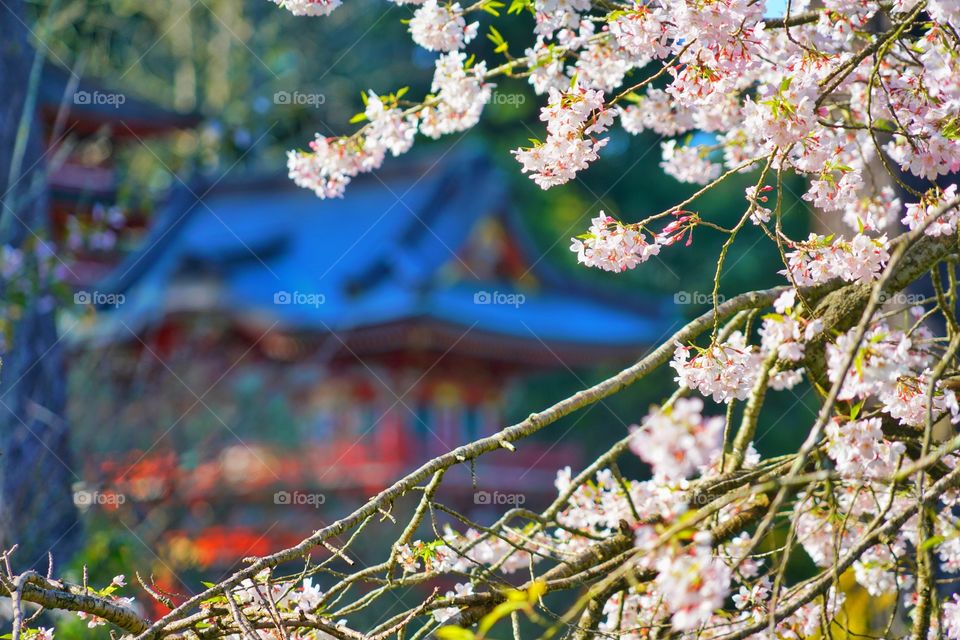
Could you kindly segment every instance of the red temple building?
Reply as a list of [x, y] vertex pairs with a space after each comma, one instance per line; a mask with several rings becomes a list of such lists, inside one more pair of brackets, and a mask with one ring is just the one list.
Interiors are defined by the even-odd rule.
[[[66, 236], [69, 218], [88, 220], [94, 207], [114, 204], [117, 199], [118, 177], [115, 161], [119, 149], [128, 146], [136, 146], [151, 138], [170, 135], [180, 130], [196, 127], [200, 120], [200, 115], [174, 112], [129, 94], [116, 91], [97, 81], [79, 77], [59, 66], [48, 62], [44, 66], [38, 86], [37, 112], [44, 129], [48, 149], [45, 155], [48, 171], [47, 180], [51, 198], [51, 220], [54, 238], [60, 242]], [[84, 285], [104, 277], [114, 265], [118, 256], [109, 252], [85, 252], [79, 251], [65, 276], [74, 283]], [[139, 211], [128, 211], [124, 227], [127, 241], [145, 231], [146, 220]]]

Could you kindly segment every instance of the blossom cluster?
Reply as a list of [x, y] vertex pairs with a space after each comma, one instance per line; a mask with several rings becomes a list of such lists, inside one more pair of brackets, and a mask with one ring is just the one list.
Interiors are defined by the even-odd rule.
[[871, 418], [863, 420], [842, 421], [834, 418], [826, 427], [826, 433], [829, 440], [827, 451], [829, 456], [835, 462], [837, 471], [843, 475], [855, 477], [862, 476], [881, 478], [889, 477], [896, 469], [905, 452], [905, 444], [898, 442], [892, 442], [885, 439], [881, 428], [882, 422], [880, 418]]
[[631, 449], [653, 468], [654, 476], [667, 481], [673, 481], [689, 477], [713, 463], [721, 451], [725, 420], [719, 417], [703, 418], [701, 414], [703, 403], [699, 398], [680, 398], [673, 406], [656, 409], [645, 419], [643, 427], [634, 427], [634, 436], [631, 442]]
[[458, 2], [451, 5], [441, 5], [435, 0], [426, 0], [416, 11], [409, 24], [409, 29], [413, 39], [420, 46], [430, 51], [439, 51], [446, 52], [458, 50], [468, 43], [477, 35], [478, 23], [474, 22], [468, 25], [463, 16], [463, 11]]
[[290, 614], [304, 621], [313, 619], [338, 630], [335, 634], [313, 626], [296, 627], [280, 632], [276, 627], [260, 630], [257, 637], [266, 640], [333, 640], [348, 631], [345, 620], [332, 621], [318, 615], [325, 594], [318, 584], [310, 577], [303, 578], [299, 584], [293, 581], [272, 579], [269, 570], [265, 570], [251, 578], [245, 579], [230, 592], [229, 597], [234, 600], [248, 618], [273, 621], [275, 626], [278, 615]]
[[[696, 390], [715, 401], [728, 403], [734, 400], [746, 400], [755, 385], [768, 352], [775, 350], [786, 360], [799, 360], [803, 350], [799, 323], [789, 317], [770, 317], [765, 320], [762, 330], [764, 338], [759, 349], [756, 345], [748, 344], [746, 336], [741, 331], [734, 331], [727, 340], [715, 343], [705, 348], [677, 344], [670, 366], [677, 372], [676, 380], [681, 387]], [[768, 386], [777, 390], [790, 389], [800, 382], [803, 369], [787, 369], [772, 372], [767, 381]]]
[[437, 59], [432, 87], [434, 98], [418, 110], [404, 110], [394, 104], [388, 104], [373, 92], [367, 94], [364, 118], [370, 122], [357, 134], [347, 137], [325, 137], [318, 134], [310, 146], [310, 151], [289, 151], [287, 164], [289, 176], [299, 186], [311, 189], [321, 198], [341, 197], [350, 181], [359, 174], [369, 172], [381, 167], [387, 155], [399, 156], [412, 147], [417, 130], [432, 138], [471, 127], [478, 121], [484, 106], [490, 99], [492, 86], [484, 81], [487, 66], [482, 62], [467, 66], [465, 54], [456, 51], [442, 55]]
[[830, 238], [811, 233], [806, 241], [794, 243], [792, 251], [786, 253], [787, 269], [781, 272], [788, 275], [792, 282], [799, 287], [809, 286], [824, 283], [837, 278], [849, 282], [860, 282], [869, 283], [876, 279], [889, 259], [888, 242], [887, 237], [873, 238], [861, 233], [856, 234], [850, 241], [838, 237]]
[[328, 15], [342, 4], [342, 0], [271, 0], [276, 4], [286, 9], [296, 16], [323, 16]]
[[720, 175], [721, 168], [719, 164], [710, 161], [706, 151], [696, 146], [686, 146], [678, 147], [676, 139], [661, 143], [663, 161], [659, 164], [665, 173], [682, 182], [705, 185], [714, 180]]
[[[924, 347], [924, 341], [931, 336], [922, 327], [911, 337], [900, 331], [890, 329], [885, 323], [877, 323], [868, 333], [855, 354], [855, 363], [844, 377], [839, 396], [841, 400], [871, 401], [877, 403], [881, 410], [905, 425], [919, 427], [926, 425], [928, 402], [935, 420], [948, 413], [956, 422], [960, 412], [955, 392], [944, 387], [941, 380], [936, 386], [931, 400], [928, 395], [933, 357]], [[851, 330], [827, 346], [827, 372], [831, 382], [835, 382], [840, 378], [847, 353], [852, 347], [854, 336]]]
[[[121, 574], [114, 577], [109, 585], [96, 591], [97, 595], [109, 600], [114, 604], [129, 609], [133, 610], [135, 601], [132, 597], [118, 595], [116, 591], [126, 586], [125, 576]], [[102, 617], [83, 611], [78, 611], [77, 615], [80, 619], [85, 621], [88, 628], [92, 629], [97, 627], [106, 625], [107, 621]]]
[[957, 184], [952, 184], [945, 188], [934, 187], [924, 194], [919, 203], [907, 203], [905, 215], [901, 221], [905, 225], [912, 230], [926, 224], [924, 233], [931, 236], [952, 235], [956, 230], [959, 213], [957, 207], [937, 215], [941, 207], [957, 198]]
[[579, 263], [609, 271], [621, 271], [633, 268], [659, 253], [662, 244], [655, 239], [651, 243], [641, 230], [624, 225], [600, 210], [599, 215], [593, 219], [588, 233], [572, 240], [571, 250], [577, 253]]
[[548, 135], [545, 141], [530, 148], [518, 149], [513, 152], [522, 167], [523, 173], [530, 173], [533, 180], [543, 189], [565, 183], [599, 157], [598, 152], [607, 142], [608, 138], [595, 138], [594, 134], [603, 134], [613, 122], [615, 111], [605, 107], [603, 92], [598, 90], [588, 89], [578, 83], [564, 92], [554, 88], [550, 90], [548, 105], [541, 110], [540, 119], [546, 122]]

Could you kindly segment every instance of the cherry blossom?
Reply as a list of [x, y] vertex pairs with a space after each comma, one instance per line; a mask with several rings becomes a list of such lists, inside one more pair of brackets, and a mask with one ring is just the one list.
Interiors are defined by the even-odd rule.
[[276, 4], [286, 9], [296, 16], [323, 16], [328, 15], [334, 10], [342, 4], [341, 0], [271, 0]]
[[426, 106], [420, 112], [420, 132], [431, 138], [438, 138], [443, 135], [468, 129], [479, 122], [484, 106], [490, 101], [493, 85], [484, 81], [486, 66], [484, 62], [475, 63], [469, 67], [465, 67], [466, 55], [459, 51], [439, 56], [436, 65], [431, 90], [436, 95], [436, 104]]
[[694, 545], [677, 557], [664, 557], [657, 566], [659, 572], [655, 582], [664, 604], [671, 613], [671, 622], [677, 630], [694, 630], [709, 619], [715, 609], [721, 608], [730, 588], [731, 571], [727, 565], [712, 554], [711, 548], [706, 545]]
[[[936, 187], [927, 192], [919, 203], [907, 203], [906, 208], [906, 214], [901, 221], [911, 229], [917, 228], [929, 218], [935, 215], [937, 211], [943, 204], [956, 198], [957, 190], [957, 184], [953, 184], [942, 190]], [[924, 233], [931, 236], [938, 236], [951, 234], [956, 230], [958, 217], [957, 209], [955, 208], [934, 219], [926, 228]]]
[[855, 203], [857, 199], [857, 195], [862, 183], [862, 178], [859, 171], [847, 170], [839, 172], [841, 177], [836, 177], [834, 173], [829, 171], [823, 173], [819, 179], [812, 180], [810, 189], [803, 195], [803, 199], [811, 201], [814, 206], [826, 211], [843, 210]]
[[677, 373], [676, 380], [681, 387], [694, 389], [718, 402], [728, 402], [734, 399], [743, 400], [748, 396], [754, 384], [762, 357], [755, 347], [747, 344], [746, 336], [736, 330], [725, 342], [712, 345], [704, 350], [698, 350], [678, 344], [671, 365]]
[[670, 49], [668, 45], [669, 34], [668, 15], [665, 9], [652, 3], [644, 3], [635, 0], [631, 9], [620, 13], [610, 24], [610, 31], [616, 39], [617, 44], [635, 55], [645, 54], [657, 58], [663, 58], [669, 53]]
[[943, 603], [943, 629], [947, 636], [951, 640], [956, 640], [960, 639], [960, 596], [954, 594], [951, 598]]
[[615, 111], [606, 108], [602, 92], [585, 88], [578, 83], [564, 93], [552, 88], [549, 94], [549, 104], [541, 110], [540, 119], [547, 123], [547, 140], [530, 148], [516, 149], [513, 153], [522, 166], [523, 173], [531, 173], [531, 177], [541, 188], [545, 189], [567, 182], [599, 157], [598, 152], [607, 142], [607, 138], [596, 139], [592, 135], [605, 133], [613, 120]]
[[837, 470], [842, 474], [855, 477], [860, 476], [882, 478], [889, 476], [897, 469], [898, 462], [905, 452], [905, 446], [899, 442], [890, 442], [884, 439], [881, 427], [882, 422], [878, 417], [864, 420], [844, 422], [834, 418], [827, 426], [826, 431], [829, 441], [827, 452], [836, 464]]
[[894, 221], [901, 212], [902, 203], [890, 186], [884, 186], [877, 193], [858, 197], [844, 207], [844, 221], [851, 229], [875, 232], [883, 231]]
[[883, 267], [889, 259], [887, 236], [872, 238], [862, 233], [858, 233], [849, 241], [839, 237], [831, 239], [811, 233], [806, 241], [793, 243], [793, 251], [787, 252], [788, 269], [780, 273], [789, 273], [791, 280], [798, 286], [807, 286], [824, 283], [836, 278], [846, 281], [870, 282], [878, 277]]
[[621, 271], [633, 268], [659, 253], [661, 244], [656, 241], [648, 242], [642, 231], [626, 226], [601, 211], [593, 220], [587, 233], [572, 240], [571, 250], [577, 253], [579, 263], [609, 271]]
[[663, 159], [660, 165], [664, 172], [679, 181], [698, 184], [706, 184], [717, 178], [720, 174], [721, 166], [707, 160], [707, 152], [702, 148], [695, 146], [678, 147], [674, 139], [661, 144], [662, 154]]
[[[448, 607], [434, 610], [433, 615], [434, 619], [438, 622], [445, 622], [460, 612], [460, 608], [456, 607]], [[473, 585], [469, 583], [464, 584], [456, 584], [453, 591], [447, 591], [445, 597], [449, 599], [458, 596], [471, 595], [473, 592]]]
[[725, 420], [719, 417], [704, 418], [700, 415], [704, 404], [699, 398], [681, 398], [672, 406], [653, 410], [644, 420], [642, 427], [632, 427], [634, 435], [630, 445], [635, 454], [652, 466], [655, 477], [668, 481], [685, 478], [706, 467], [718, 456], [722, 448], [722, 440]]
[[535, 32], [541, 36], [550, 37], [555, 31], [565, 28], [571, 28], [577, 26], [580, 21], [580, 14], [590, 9], [591, 5], [589, 0], [536, 0], [534, 4], [535, 12]]
[[766, 186], [759, 189], [754, 184], [745, 189], [745, 197], [750, 205], [750, 219], [753, 224], [758, 225], [768, 223], [772, 213], [770, 209], [763, 205], [770, 199], [764, 194], [772, 190], [772, 187]]
[[416, 10], [409, 24], [409, 30], [414, 41], [422, 47], [430, 51], [436, 51], [447, 52], [459, 49], [476, 37], [478, 26], [477, 21], [468, 25], [463, 17], [463, 11], [459, 3], [440, 5], [437, 0], [427, 0]]

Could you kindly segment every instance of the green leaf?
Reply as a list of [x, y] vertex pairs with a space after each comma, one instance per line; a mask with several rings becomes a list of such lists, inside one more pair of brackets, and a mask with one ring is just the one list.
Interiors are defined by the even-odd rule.
[[546, 592], [546, 583], [540, 580], [536, 580], [528, 587], [527, 594], [530, 602], [537, 602]]
[[436, 630], [435, 635], [442, 640], [473, 640], [476, 636], [471, 630], [452, 625], [447, 625]]
[[850, 417], [851, 420], [856, 420], [862, 409], [864, 405], [865, 399], [861, 399], [858, 403], [854, 404], [851, 408]]
[[516, 14], [518, 15], [525, 10], [529, 10], [532, 14], [535, 13], [533, 4], [531, 0], [512, 0], [511, 4], [507, 12], [509, 14]]
[[501, 53], [507, 51], [508, 45], [500, 32], [495, 27], [489, 26], [490, 32], [486, 37], [497, 46], [494, 51], [496, 53]]
[[537, 602], [546, 591], [546, 584], [541, 581], [536, 581], [525, 591], [514, 589], [508, 589], [503, 593], [507, 600], [498, 605], [480, 620], [477, 630], [479, 636], [485, 636], [490, 629], [500, 620], [516, 611], [522, 611], [532, 612], [532, 605]]
[[946, 539], [945, 537], [940, 535], [936, 535], [925, 540], [920, 546], [920, 550], [923, 551], [937, 546], [944, 542]]
[[489, 613], [482, 618], [478, 626], [478, 631], [479, 635], [484, 636], [498, 621], [516, 611], [526, 609], [530, 606], [525, 600], [508, 600], [499, 604]]
[[887, 119], [874, 119], [873, 124], [874, 128], [888, 132], [895, 132], [899, 129], [895, 122]]
[[505, 4], [496, 0], [488, 0], [482, 4], [480, 8], [484, 11], [498, 18], [500, 15], [497, 9], [502, 8]]
[[359, 112], [352, 117], [349, 121], [350, 124], [355, 124], [363, 121], [367, 119], [367, 115], [363, 112]]
[[859, 350], [855, 358], [854, 362], [854, 366], [859, 376], [863, 377], [864, 369], [863, 369], [865, 354], [863, 350]]
[[943, 125], [941, 129], [941, 134], [948, 139], [955, 140], [960, 139], [960, 116], [954, 116]]

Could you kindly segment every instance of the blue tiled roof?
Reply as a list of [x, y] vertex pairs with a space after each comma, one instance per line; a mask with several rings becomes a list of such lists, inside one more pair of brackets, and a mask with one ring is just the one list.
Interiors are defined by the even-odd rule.
[[[141, 249], [120, 265], [103, 289], [125, 294], [126, 302], [120, 308], [103, 312], [97, 328], [101, 338], [125, 339], [119, 323], [141, 331], [178, 311], [221, 313], [261, 319], [291, 331], [338, 332], [406, 322], [429, 321], [491, 335], [573, 347], [611, 347], [648, 345], [660, 338], [674, 320], [661, 300], [648, 299], [642, 308], [580, 287], [551, 275], [545, 264], [535, 267], [538, 286], [519, 289], [517, 283], [478, 280], [468, 275], [453, 279], [441, 267], [451, 262], [481, 216], [498, 215], [521, 236], [521, 248], [530, 246], [511, 211], [502, 177], [484, 154], [471, 151], [424, 163], [395, 160], [395, 169], [351, 183], [344, 200], [323, 200], [290, 184], [286, 177], [264, 178], [183, 189], [172, 200]], [[523, 294], [523, 304], [478, 304], [474, 297], [480, 292], [500, 295]], [[323, 304], [275, 304], [277, 293], [322, 296]], [[193, 282], [213, 283], [194, 297], [188, 285]]]

